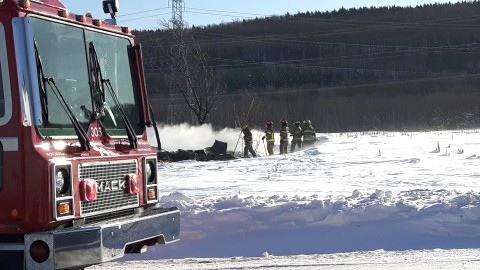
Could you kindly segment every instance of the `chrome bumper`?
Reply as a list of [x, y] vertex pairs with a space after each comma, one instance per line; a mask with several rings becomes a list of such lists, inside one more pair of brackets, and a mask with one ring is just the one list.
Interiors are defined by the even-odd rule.
[[[168, 211], [157, 209], [152, 212], [145, 213], [139, 216], [108, 223], [44, 233], [38, 233], [25, 235], [25, 253], [26, 269], [62, 269], [81, 268], [113, 260], [124, 256], [126, 246], [132, 244], [154, 239], [158, 243], [165, 244], [179, 240], [180, 226], [180, 213], [178, 209], [172, 209]], [[40, 239], [49, 245], [51, 252], [48, 260], [42, 263], [35, 262], [29, 255], [29, 250], [30, 244]]]

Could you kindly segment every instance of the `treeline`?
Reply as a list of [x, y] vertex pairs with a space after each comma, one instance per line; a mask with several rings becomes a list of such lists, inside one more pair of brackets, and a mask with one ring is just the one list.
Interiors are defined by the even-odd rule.
[[[405, 130], [457, 128], [476, 128], [480, 121], [479, 109], [480, 95], [480, 1], [470, 1], [451, 4], [435, 4], [412, 7], [377, 7], [354, 9], [341, 9], [329, 12], [310, 12], [231, 22], [226, 24], [197, 27], [193, 26], [185, 30], [199, 43], [206, 57], [210, 69], [214, 70], [218, 80], [227, 89], [218, 107], [210, 116], [209, 121], [216, 126], [238, 126], [246, 116], [252, 100], [253, 108], [248, 115], [248, 121], [261, 126], [266, 119], [277, 120], [286, 116], [290, 121], [311, 119], [318, 131], [336, 132], [381, 129], [386, 130]], [[164, 59], [174, 45], [171, 30], [153, 30], [136, 32], [137, 40], [143, 46], [146, 76], [151, 100], [155, 105], [157, 117], [160, 121], [167, 122], [168, 106], [176, 102], [169, 99], [170, 80], [169, 69]]]

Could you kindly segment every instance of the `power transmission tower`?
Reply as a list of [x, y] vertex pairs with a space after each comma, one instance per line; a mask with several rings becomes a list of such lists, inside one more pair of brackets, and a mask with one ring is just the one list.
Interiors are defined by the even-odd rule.
[[183, 17], [182, 12], [183, 14], [184, 5], [183, 0], [172, 0], [172, 17], [171, 22], [173, 26], [174, 34], [180, 33], [181, 34], [183, 30], [184, 25], [183, 21]]
[[[172, 17], [171, 21], [174, 44], [171, 49], [173, 57], [179, 62], [175, 63], [173, 71], [176, 72], [183, 71], [188, 78], [189, 74], [189, 68], [187, 58], [185, 39], [183, 34], [184, 28], [183, 14], [184, 4], [183, 0], [172, 0]], [[174, 124], [182, 122], [190, 122], [193, 126], [197, 122], [194, 114], [185, 101], [183, 95], [175, 85], [175, 82], [171, 83], [167, 121], [171, 124]], [[192, 103], [192, 86], [187, 84], [187, 92], [188, 98]], [[178, 76], [172, 76], [173, 78]]]

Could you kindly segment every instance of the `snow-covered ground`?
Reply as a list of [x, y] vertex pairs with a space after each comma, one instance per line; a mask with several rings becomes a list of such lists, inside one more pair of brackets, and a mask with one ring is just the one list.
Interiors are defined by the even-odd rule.
[[391, 252], [381, 250], [365, 252], [339, 253], [331, 254], [300, 255], [280, 256], [246, 257], [214, 258], [196, 258], [161, 260], [148, 260], [110, 263], [95, 267], [95, 269], [110, 270], [170, 270], [174, 269], [191, 270], [285, 270], [316, 270], [320, 269], [343, 270], [366, 270], [377, 269], [400, 270], [417, 270], [422, 269], [429, 270], [433, 269], [438, 270], [478, 270], [480, 266], [479, 258], [480, 254], [479, 250], [464, 249], [460, 250], [436, 250], [415, 250]]
[[[413, 259], [413, 266], [430, 266], [437, 261], [439, 269], [479, 269], [480, 241], [480, 133], [476, 131], [457, 131], [406, 133], [380, 132], [329, 134], [317, 134], [319, 141], [314, 147], [286, 155], [266, 156], [259, 131], [254, 130], [255, 146], [261, 157], [226, 161], [161, 163], [158, 169], [162, 184], [162, 206], [178, 206], [181, 211], [181, 241], [168, 245], [151, 247], [146, 253], [139, 255], [128, 255], [118, 262], [103, 265], [101, 269], [109, 267], [131, 267], [131, 260], [143, 260], [134, 263], [137, 270], [152, 262], [145, 260], [160, 260], [159, 265], [168, 263], [170, 269], [256, 269], [255, 262], [260, 261], [274, 269], [317, 269], [321, 266], [343, 266], [353, 262], [357, 266], [383, 264], [395, 266], [396, 259], [408, 263]], [[161, 129], [162, 145], [166, 150], [197, 149], [212, 145], [215, 139], [228, 142], [230, 150], [234, 150], [239, 134], [237, 130], [226, 130], [216, 133], [208, 126], [193, 128], [177, 126]], [[313, 268], [294, 268], [296, 263]], [[242, 149], [241, 140], [235, 148], [238, 153]], [[249, 265], [237, 268], [243, 262]], [[442, 268], [444, 262], [452, 262]], [[164, 269], [157, 265], [154, 269]]]

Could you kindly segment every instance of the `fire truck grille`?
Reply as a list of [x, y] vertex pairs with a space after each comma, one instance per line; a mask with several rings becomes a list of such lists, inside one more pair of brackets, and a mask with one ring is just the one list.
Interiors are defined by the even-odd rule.
[[139, 201], [138, 194], [130, 194], [126, 192], [126, 174], [138, 174], [138, 166], [136, 160], [129, 160], [125, 161], [104, 162], [84, 163], [79, 165], [79, 180], [81, 181], [85, 179], [95, 179], [97, 183], [97, 196], [96, 200], [90, 201], [81, 201], [81, 214], [83, 217], [92, 216], [114, 211], [118, 211], [139, 206]]

